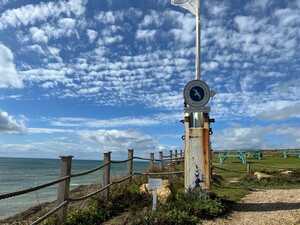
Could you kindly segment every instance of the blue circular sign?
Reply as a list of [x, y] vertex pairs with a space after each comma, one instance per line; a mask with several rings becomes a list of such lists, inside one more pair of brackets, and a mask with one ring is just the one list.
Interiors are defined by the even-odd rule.
[[204, 81], [200, 80], [195, 80], [188, 82], [184, 89], [184, 95], [185, 103], [190, 106], [192, 107], [201, 109], [201, 107], [203, 107], [209, 102], [211, 95], [211, 93], [209, 87]]
[[193, 101], [198, 102], [202, 101], [204, 97], [205, 94], [203, 88], [199, 86], [195, 86], [191, 88], [190, 93], [190, 97]]

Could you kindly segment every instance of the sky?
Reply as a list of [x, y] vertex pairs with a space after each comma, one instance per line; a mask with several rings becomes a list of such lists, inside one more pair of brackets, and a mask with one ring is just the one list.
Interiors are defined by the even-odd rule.
[[[127, 158], [127, 148], [134, 148], [137, 155], [144, 155], [162, 150], [182, 149], [184, 128], [180, 121], [183, 117], [183, 89], [186, 83], [194, 78], [195, 17], [186, 10], [171, 5], [169, 0], [29, 0], [0, 0], [0, 157], [23, 157], [56, 158], [60, 155], [73, 155], [78, 159], [100, 159], [104, 151], [112, 151], [113, 158]], [[213, 125], [212, 146], [214, 150], [231, 149], [284, 148], [295, 148], [300, 146], [300, 0], [207, 0], [203, 0], [201, 11], [201, 59], [202, 77], [216, 93], [210, 103], [212, 116], [216, 121]]]

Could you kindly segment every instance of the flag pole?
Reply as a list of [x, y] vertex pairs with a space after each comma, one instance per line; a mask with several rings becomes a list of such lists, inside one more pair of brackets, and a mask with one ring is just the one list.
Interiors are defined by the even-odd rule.
[[195, 75], [196, 80], [200, 80], [201, 76], [201, 23], [200, 19], [201, 9], [200, 0], [196, 0], [196, 55], [195, 53], [196, 57], [195, 61], [196, 63], [196, 77]]

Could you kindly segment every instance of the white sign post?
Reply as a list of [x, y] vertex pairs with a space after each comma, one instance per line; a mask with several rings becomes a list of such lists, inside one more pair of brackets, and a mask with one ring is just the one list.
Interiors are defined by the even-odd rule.
[[157, 189], [159, 189], [162, 185], [162, 179], [156, 178], [149, 178], [148, 184], [149, 186], [149, 191], [152, 191], [153, 200], [152, 203], [152, 211], [155, 211], [157, 207]]

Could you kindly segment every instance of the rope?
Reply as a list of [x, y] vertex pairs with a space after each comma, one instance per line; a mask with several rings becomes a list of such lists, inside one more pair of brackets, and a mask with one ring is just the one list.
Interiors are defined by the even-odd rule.
[[72, 178], [81, 176], [89, 174], [99, 170], [110, 164], [110, 162], [108, 162], [100, 166], [90, 170], [78, 173], [72, 174], [71, 177]]
[[14, 192], [4, 194], [0, 195], [0, 200], [9, 198], [25, 194], [42, 189], [56, 184], [66, 180], [70, 178], [70, 176], [66, 176], [64, 177], [63, 177], [54, 181], [52, 181], [48, 183], [43, 184], [38, 186], [26, 189]]
[[145, 175], [143, 176], [156, 175], [167, 175], [178, 174], [182, 174], [185, 172], [183, 171], [176, 171], [172, 172], [166, 172], [154, 173], [146, 172], [148, 173], [143, 173], [135, 172], [134, 175], [143, 175], [141, 176]]
[[129, 159], [120, 161], [113, 160], [109, 162], [113, 163], [125, 163], [130, 161], [134, 159], [133, 158]]
[[51, 210], [47, 213], [41, 217], [37, 219], [37, 220], [30, 224], [32, 225], [36, 225], [40, 223], [52, 215], [67, 204], [68, 204], [68, 201], [65, 201], [63, 202], [56, 207]]
[[[133, 159], [136, 159], [148, 161], [152, 161], [153, 160], [149, 158], [137, 157], [133, 157]], [[159, 159], [154, 159], [154, 161], [162, 161]]]
[[129, 176], [128, 176], [116, 181], [114, 181], [111, 183], [105, 186], [98, 190], [84, 196], [77, 198], [69, 198], [69, 201], [73, 202], [77, 201], [81, 201], [93, 196], [107, 189], [111, 186], [116, 184], [121, 183], [131, 178], [133, 176], [131, 175]]

